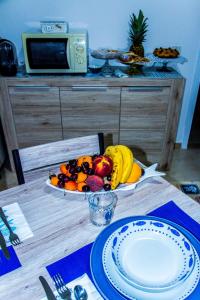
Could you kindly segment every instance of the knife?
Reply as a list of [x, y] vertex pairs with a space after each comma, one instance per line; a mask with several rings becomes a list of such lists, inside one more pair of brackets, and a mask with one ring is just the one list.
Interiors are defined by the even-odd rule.
[[6, 242], [4, 237], [1, 231], [0, 232], [0, 245], [3, 253], [6, 259], [10, 259], [10, 254], [6, 245]]
[[10, 232], [11, 231], [13, 230], [11, 229], [6, 217], [4, 212], [1, 206], [0, 208], [0, 216], [2, 220]]
[[39, 279], [45, 291], [47, 299], [50, 300], [57, 300], [53, 292], [45, 278], [43, 276], [39, 276]]

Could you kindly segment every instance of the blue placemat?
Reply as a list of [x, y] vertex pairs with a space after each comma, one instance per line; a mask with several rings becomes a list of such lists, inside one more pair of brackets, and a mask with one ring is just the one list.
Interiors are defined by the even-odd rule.
[[22, 266], [17, 256], [13, 247], [14, 246], [9, 246], [7, 247], [10, 254], [10, 258], [8, 259], [7, 260], [3, 254], [2, 250], [0, 250], [0, 276], [1, 276], [14, 270]]
[[[93, 281], [90, 270], [90, 254], [93, 243], [91, 243], [73, 253], [66, 257], [46, 267], [51, 277], [52, 276], [59, 272], [63, 278], [66, 283], [71, 281], [79, 277], [85, 273], [87, 273], [91, 280]], [[164, 218], [174, 222], [180, 225], [192, 233], [196, 238], [200, 240], [200, 224], [194, 220], [182, 210], [172, 201], [171, 201], [166, 204], [162, 206], [148, 214], [149, 215]]]

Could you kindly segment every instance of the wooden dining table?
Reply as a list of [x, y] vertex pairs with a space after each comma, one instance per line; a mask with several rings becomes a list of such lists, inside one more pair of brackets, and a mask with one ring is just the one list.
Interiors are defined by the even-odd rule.
[[[0, 277], [0, 299], [40, 300], [45, 296], [44, 291], [38, 278], [41, 274], [46, 278], [53, 290], [54, 284], [45, 267], [95, 240], [104, 227], [98, 227], [90, 223], [88, 203], [84, 193], [74, 194], [57, 191], [46, 185], [45, 181], [48, 178], [43, 177], [28, 183], [0, 192], [0, 207], [17, 202], [21, 209], [33, 233], [32, 237], [25, 240], [19, 245], [14, 247], [22, 266], [15, 270]], [[118, 199], [112, 222], [128, 216], [140, 215], [144, 215], [158, 207], [172, 200], [182, 209], [193, 218], [200, 223], [200, 208], [199, 204], [161, 177], [150, 178], [145, 181], [134, 190], [117, 192]]]

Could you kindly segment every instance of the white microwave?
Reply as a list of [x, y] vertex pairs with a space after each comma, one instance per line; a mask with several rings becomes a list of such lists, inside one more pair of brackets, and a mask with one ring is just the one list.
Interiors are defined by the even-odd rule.
[[28, 73], [87, 73], [87, 34], [85, 33], [29, 33], [22, 33], [22, 38], [24, 54], [24, 60], [27, 74]]

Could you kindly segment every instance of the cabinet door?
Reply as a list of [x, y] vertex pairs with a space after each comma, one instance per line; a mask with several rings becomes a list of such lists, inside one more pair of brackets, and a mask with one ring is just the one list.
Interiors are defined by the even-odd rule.
[[11, 103], [17, 138], [19, 148], [20, 147], [24, 147], [36, 145], [56, 141], [62, 139], [62, 131], [60, 110], [59, 89], [46, 86], [17, 86], [15, 87], [9, 87], [9, 95]]
[[122, 88], [121, 111], [120, 134], [120, 143], [125, 144], [131, 147], [136, 157], [146, 164], [160, 161], [162, 156], [163, 144], [165, 140], [165, 136], [167, 115], [170, 92], [170, 87], [146, 86], [142, 87]]
[[114, 143], [118, 143], [119, 127], [120, 98], [120, 88], [108, 88], [105, 86], [75, 86], [71, 88], [63, 88], [60, 90], [61, 104], [62, 118], [63, 130], [64, 138], [69, 138], [93, 134], [99, 132], [103, 132], [105, 136], [105, 145]]

